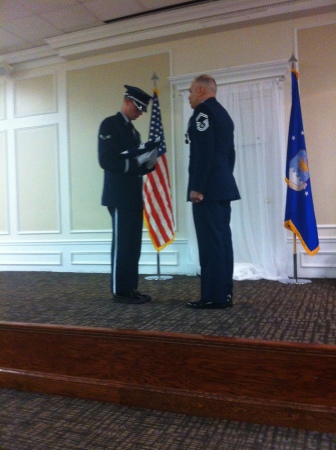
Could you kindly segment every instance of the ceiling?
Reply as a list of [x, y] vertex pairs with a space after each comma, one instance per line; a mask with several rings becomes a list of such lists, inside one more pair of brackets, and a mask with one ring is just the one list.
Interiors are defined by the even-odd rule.
[[74, 32], [104, 25], [108, 21], [118, 20], [130, 16], [147, 13], [163, 9], [194, 5], [212, 0], [93, 0], [0, 0], [0, 56], [46, 45], [46, 39]]
[[300, 17], [306, 14], [319, 14], [332, 11], [336, 13], [336, 0], [0, 0], [0, 76], [8, 76], [12, 71], [53, 64], [90, 55], [133, 47], [148, 42], [153, 42], [174, 36], [201, 33], [218, 28], [237, 26], [240, 24], [267, 23], [271, 20]]

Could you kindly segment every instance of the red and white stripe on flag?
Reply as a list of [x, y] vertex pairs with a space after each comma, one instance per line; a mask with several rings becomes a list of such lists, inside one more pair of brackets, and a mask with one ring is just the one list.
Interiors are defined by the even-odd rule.
[[155, 88], [152, 105], [152, 109], [149, 138], [160, 136], [161, 140], [158, 159], [154, 171], [147, 175], [144, 184], [144, 215], [145, 223], [149, 233], [150, 238], [157, 251], [161, 250], [173, 241], [175, 235], [171, 191], [168, 166], [166, 156], [166, 147], [162, 123], [160, 107], [158, 99], [158, 92]]

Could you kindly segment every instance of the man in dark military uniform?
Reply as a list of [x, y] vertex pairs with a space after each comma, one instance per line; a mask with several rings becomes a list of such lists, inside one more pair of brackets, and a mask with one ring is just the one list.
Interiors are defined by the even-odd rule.
[[152, 300], [149, 295], [140, 293], [137, 289], [138, 285], [138, 266], [141, 250], [143, 215], [143, 185], [142, 176], [154, 170], [157, 156], [157, 148], [149, 142], [140, 146], [141, 138], [139, 132], [134, 128], [132, 121], [137, 119], [143, 112], [147, 112], [147, 107], [152, 97], [137, 87], [125, 85], [126, 90], [123, 105], [120, 112], [113, 116], [105, 118], [100, 126], [98, 150], [100, 166], [104, 169], [104, 184], [102, 198], [102, 204], [107, 207], [112, 218], [113, 233], [112, 238], [111, 261], [111, 290], [114, 303], [139, 304]]
[[188, 132], [188, 137], [190, 141], [190, 160], [189, 167], [188, 200], [192, 202], [193, 215], [198, 244], [201, 270], [201, 300], [188, 302], [186, 306], [190, 308], [199, 309], [225, 308], [232, 306], [233, 284], [233, 251], [230, 225], [231, 211], [230, 201], [241, 199], [233, 174], [235, 159], [234, 136], [234, 124], [228, 113], [216, 98], [217, 85], [214, 79], [207, 75], [201, 75], [193, 80], [190, 87], [189, 102], [194, 111], [189, 123]]

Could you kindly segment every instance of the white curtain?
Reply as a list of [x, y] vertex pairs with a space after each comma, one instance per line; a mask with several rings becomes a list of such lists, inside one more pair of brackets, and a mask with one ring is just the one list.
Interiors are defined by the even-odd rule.
[[[235, 138], [236, 156], [235, 175], [242, 199], [232, 203], [232, 217], [231, 224], [235, 259], [234, 276], [235, 280], [264, 278], [275, 280], [287, 277], [286, 270], [286, 232], [283, 226], [285, 198], [285, 185], [284, 181], [285, 165], [283, 113], [283, 83], [274, 78], [249, 82], [226, 84], [218, 86], [217, 99], [228, 111], [235, 123]], [[193, 262], [199, 268], [196, 239], [190, 214], [189, 244]], [[185, 114], [191, 114], [190, 108], [186, 105]], [[184, 100], [188, 102], [188, 94], [184, 92]]]

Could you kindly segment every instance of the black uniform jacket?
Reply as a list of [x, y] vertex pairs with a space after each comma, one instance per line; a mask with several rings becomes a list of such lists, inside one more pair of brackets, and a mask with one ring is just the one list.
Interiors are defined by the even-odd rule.
[[229, 201], [241, 199], [233, 174], [235, 159], [234, 136], [234, 125], [232, 120], [225, 108], [214, 98], [209, 98], [195, 108], [194, 112], [189, 122], [188, 132], [190, 143], [189, 177], [188, 190], [188, 201], [190, 190], [201, 192], [204, 196], [204, 201], [218, 201], [222, 200]]
[[152, 171], [147, 169], [145, 164], [140, 167], [135, 157], [127, 159], [119, 155], [121, 152], [132, 149], [138, 146], [141, 142], [140, 134], [134, 127], [131, 122], [127, 122], [120, 111], [115, 115], [104, 119], [99, 128], [98, 147], [98, 153], [100, 166], [104, 169], [104, 184], [102, 198], [102, 203], [104, 206], [121, 208], [140, 209], [144, 208], [143, 207], [142, 175]]

